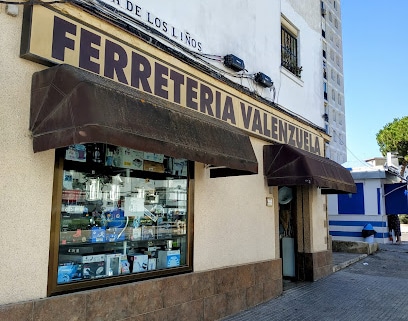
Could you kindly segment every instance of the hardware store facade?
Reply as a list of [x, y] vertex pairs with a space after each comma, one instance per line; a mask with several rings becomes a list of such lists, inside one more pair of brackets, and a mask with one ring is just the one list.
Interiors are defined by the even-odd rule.
[[2, 95], [2, 148], [4, 152], [2, 171], [2, 207], [5, 213], [2, 256], [7, 259], [2, 267], [1, 317], [26, 319], [119, 320], [134, 317], [186, 320], [214, 320], [281, 295], [283, 279], [317, 280], [331, 272], [331, 251], [327, 228], [326, 197], [323, 192], [353, 192], [355, 187], [344, 169], [323, 157], [325, 142], [329, 139], [319, 127], [290, 114], [223, 76], [213, 73], [185, 55], [149, 38], [147, 33], [114, 23], [87, 4], [56, 3], [51, 5], [27, 5], [14, 17], [9, 6], [0, 16], [13, 30], [6, 38], [1, 52], [8, 62], [2, 62], [3, 85], [8, 95]]

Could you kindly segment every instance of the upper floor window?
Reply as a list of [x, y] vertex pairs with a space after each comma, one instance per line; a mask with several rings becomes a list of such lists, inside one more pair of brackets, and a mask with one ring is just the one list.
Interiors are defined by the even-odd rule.
[[325, 5], [324, 4], [322, 0], [321, 2], [321, 13], [322, 17], [324, 17], [326, 13]]
[[299, 64], [297, 31], [294, 27], [290, 26], [286, 20], [282, 25], [281, 30], [281, 65], [291, 72], [296, 76], [300, 78], [301, 74], [302, 68]]

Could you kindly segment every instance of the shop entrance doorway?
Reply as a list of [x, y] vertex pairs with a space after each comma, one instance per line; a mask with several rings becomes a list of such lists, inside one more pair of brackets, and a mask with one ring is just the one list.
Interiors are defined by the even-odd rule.
[[281, 186], [278, 191], [279, 209], [279, 228], [280, 250], [280, 256], [282, 260], [282, 271], [284, 282], [284, 284], [290, 281], [296, 281], [297, 279], [296, 267], [297, 239], [296, 212], [297, 208], [296, 203], [296, 187]]

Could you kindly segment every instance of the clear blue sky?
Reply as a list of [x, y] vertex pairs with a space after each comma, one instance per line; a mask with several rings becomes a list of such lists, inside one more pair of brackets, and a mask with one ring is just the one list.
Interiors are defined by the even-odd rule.
[[408, 0], [341, 0], [342, 16], [343, 52], [345, 97], [346, 129], [347, 149], [348, 160], [353, 162], [381, 156], [376, 139], [376, 133], [395, 118], [399, 118], [408, 115], [407, 103], [408, 89]]

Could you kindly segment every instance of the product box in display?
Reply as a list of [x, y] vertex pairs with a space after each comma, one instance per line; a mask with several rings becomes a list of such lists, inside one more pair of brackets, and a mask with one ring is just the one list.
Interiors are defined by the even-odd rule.
[[145, 202], [144, 198], [141, 198], [133, 196], [127, 196], [129, 197], [125, 197], [124, 212], [124, 216], [138, 217], [143, 215], [145, 210], [144, 206], [144, 202]]
[[173, 160], [172, 169], [172, 174], [178, 176], [187, 176], [187, 160], [183, 159], [175, 159]]
[[150, 161], [144, 161], [143, 168], [144, 171], [147, 171], [160, 173], [164, 173], [164, 165], [161, 163], [154, 162]]
[[133, 169], [138, 170], [143, 170], [143, 152], [123, 147], [117, 147], [115, 148], [108, 148], [107, 156], [105, 163], [108, 166], [113, 166], [117, 167]]
[[169, 222], [163, 222], [157, 226], [157, 237], [158, 239], [171, 238], [172, 236], [173, 226], [174, 225]]
[[88, 279], [97, 278], [102, 277], [106, 275], [105, 268], [105, 254], [87, 255], [81, 255], [59, 254], [60, 265], [65, 264], [65, 265], [70, 263], [75, 264], [82, 264], [82, 277]]
[[66, 149], [65, 158], [67, 160], [69, 160], [81, 162], [86, 162], [86, 146], [81, 144], [77, 144], [75, 145], [71, 145]]
[[91, 231], [89, 230], [84, 230], [78, 229], [75, 231], [64, 231], [60, 232], [60, 242], [61, 244], [80, 243], [84, 243], [89, 241], [91, 235]]
[[132, 241], [137, 240], [141, 240], [142, 236], [142, 228], [140, 227], [136, 227], [132, 229], [132, 233], [130, 237]]
[[164, 155], [162, 154], [158, 154], [154, 153], [144, 152], [144, 160], [160, 163], [163, 163], [164, 159]]
[[82, 264], [74, 263], [64, 263], [66, 264], [61, 264], [58, 266], [58, 270], [57, 281], [58, 284], [65, 283], [81, 279], [82, 277]]
[[123, 228], [110, 228], [106, 229], [106, 242], [116, 242], [125, 240], [125, 231], [123, 231]]
[[131, 269], [132, 273], [143, 272], [147, 271], [148, 269], [148, 255], [142, 254], [130, 254], [132, 255], [128, 255], [129, 263], [130, 261]]
[[157, 259], [155, 258], [149, 258], [148, 261], [148, 270], [155, 270], [157, 266]]
[[114, 253], [116, 254], [106, 254], [106, 274], [109, 276], [113, 276], [121, 274], [121, 262], [122, 254], [118, 253]]
[[141, 227], [142, 236], [142, 240], [147, 240], [154, 239], [156, 238], [155, 231], [156, 226], [148, 226], [146, 225]]
[[129, 274], [130, 272], [130, 264], [126, 255], [122, 255], [121, 257], [120, 264], [120, 274]]
[[84, 256], [82, 257], [83, 269], [83, 278], [88, 279], [98, 278], [106, 276], [105, 263], [106, 254], [100, 254], [98, 255], [90, 255]]
[[157, 247], [155, 246], [149, 246], [147, 251], [144, 251], [144, 255], [145, 254], [149, 256], [149, 258], [157, 257]]
[[163, 251], [158, 251], [157, 266], [160, 269], [167, 268], [176, 267], [180, 265], [180, 250], [167, 250]]
[[96, 243], [105, 242], [106, 240], [106, 229], [103, 227], [92, 227], [91, 230], [91, 241], [92, 243]]
[[110, 228], [113, 227], [120, 228], [125, 227], [126, 223], [126, 220], [123, 209], [116, 208], [110, 211], [106, 211], [105, 214], [107, 222], [107, 226]]

